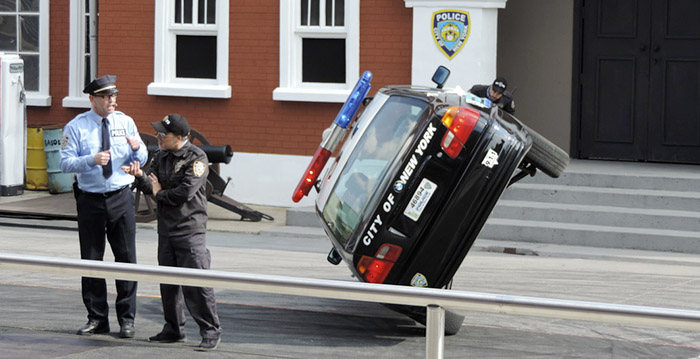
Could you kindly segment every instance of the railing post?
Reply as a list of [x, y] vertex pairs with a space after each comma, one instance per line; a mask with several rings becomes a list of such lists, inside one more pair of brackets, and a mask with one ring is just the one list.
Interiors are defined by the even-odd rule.
[[443, 359], [444, 339], [445, 313], [444, 308], [440, 307], [441, 306], [431, 304], [426, 307], [426, 359]]

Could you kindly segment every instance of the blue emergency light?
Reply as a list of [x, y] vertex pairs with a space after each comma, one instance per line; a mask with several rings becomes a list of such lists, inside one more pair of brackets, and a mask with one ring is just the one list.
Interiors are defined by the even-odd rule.
[[358, 110], [364, 98], [365, 98], [371, 87], [371, 81], [373, 74], [369, 71], [365, 71], [360, 78], [343, 106], [336, 117], [334, 123], [341, 127], [346, 129]]

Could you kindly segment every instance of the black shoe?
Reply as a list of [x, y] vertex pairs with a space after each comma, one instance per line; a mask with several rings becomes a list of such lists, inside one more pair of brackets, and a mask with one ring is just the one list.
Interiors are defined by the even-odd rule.
[[172, 335], [165, 334], [161, 332], [154, 336], [150, 337], [149, 338], [149, 342], [168, 343], [183, 342], [187, 341], [185, 336], [179, 337]]
[[107, 333], [110, 332], [109, 324], [107, 323], [97, 321], [93, 320], [89, 320], [86, 325], [78, 329], [77, 334], [80, 335], [87, 335]]
[[205, 351], [212, 350], [216, 349], [221, 340], [220, 337], [218, 338], [203, 338], [198, 348], [200, 350]]
[[134, 324], [130, 322], [126, 322], [122, 324], [120, 332], [120, 337], [123, 338], [133, 338], [135, 334]]

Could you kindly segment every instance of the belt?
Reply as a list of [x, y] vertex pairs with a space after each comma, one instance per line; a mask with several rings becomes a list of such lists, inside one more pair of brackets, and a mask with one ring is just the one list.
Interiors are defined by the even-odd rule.
[[90, 196], [100, 197], [107, 198], [119, 193], [120, 192], [129, 187], [131, 186], [127, 185], [113, 191], [102, 193], [95, 193], [83, 191], [81, 192], [83, 193]]

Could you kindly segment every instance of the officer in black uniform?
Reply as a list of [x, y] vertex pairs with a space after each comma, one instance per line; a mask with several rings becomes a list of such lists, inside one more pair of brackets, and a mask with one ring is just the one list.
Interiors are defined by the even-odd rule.
[[[207, 202], [206, 193], [206, 181], [208, 173], [208, 159], [203, 150], [188, 141], [190, 127], [186, 119], [178, 114], [170, 114], [161, 121], [151, 123], [157, 132], [159, 147], [154, 154], [149, 171], [145, 174], [137, 161], [123, 168], [125, 172], [133, 174], [137, 179], [137, 185], [144, 193], [154, 195], [157, 203], [158, 233], [158, 265], [203, 269], [210, 269], [211, 256], [206, 244]], [[204, 350], [215, 349], [219, 343], [222, 331], [216, 309], [215, 295], [212, 288], [208, 288], [162, 284], [160, 286], [165, 323], [161, 332], [149, 338], [149, 341], [164, 343], [181, 342], [185, 341], [185, 316], [183, 304], [186, 304], [193, 318], [199, 326], [202, 339], [199, 347]]]
[[475, 85], [468, 91], [473, 94], [480, 97], [489, 99], [495, 105], [501, 108], [505, 111], [513, 115], [515, 111], [515, 105], [513, 96], [510, 92], [506, 91], [507, 85], [506, 79], [502, 77], [498, 77], [491, 85]]
[[[77, 116], [64, 127], [59, 166], [64, 173], [77, 173], [73, 191], [76, 199], [81, 259], [103, 260], [106, 234], [116, 262], [136, 263], [134, 199], [130, 187], [134, 177], [118, 169], [123, 165], [147, 159], [147, 147], [141, 140], [133, 119], [120, 111], [116, 111], [117, 99], [116, 76], [106, 75], [96, 79], [85, 87], [84, 92], [89, 94], [92, 109]], [[88, 323], [77, 331], [78, 335], [89, 335], [109, 332], [107, 292], [105, 279], [82, 277], [82, 297], [88, 313]], [[133, 281], [116, 280], [117, 293], [116, 308], [121, 337], [131, 339], [134, 335], [134, 321], [136, 310], [136, 299], [137, 283]]]

